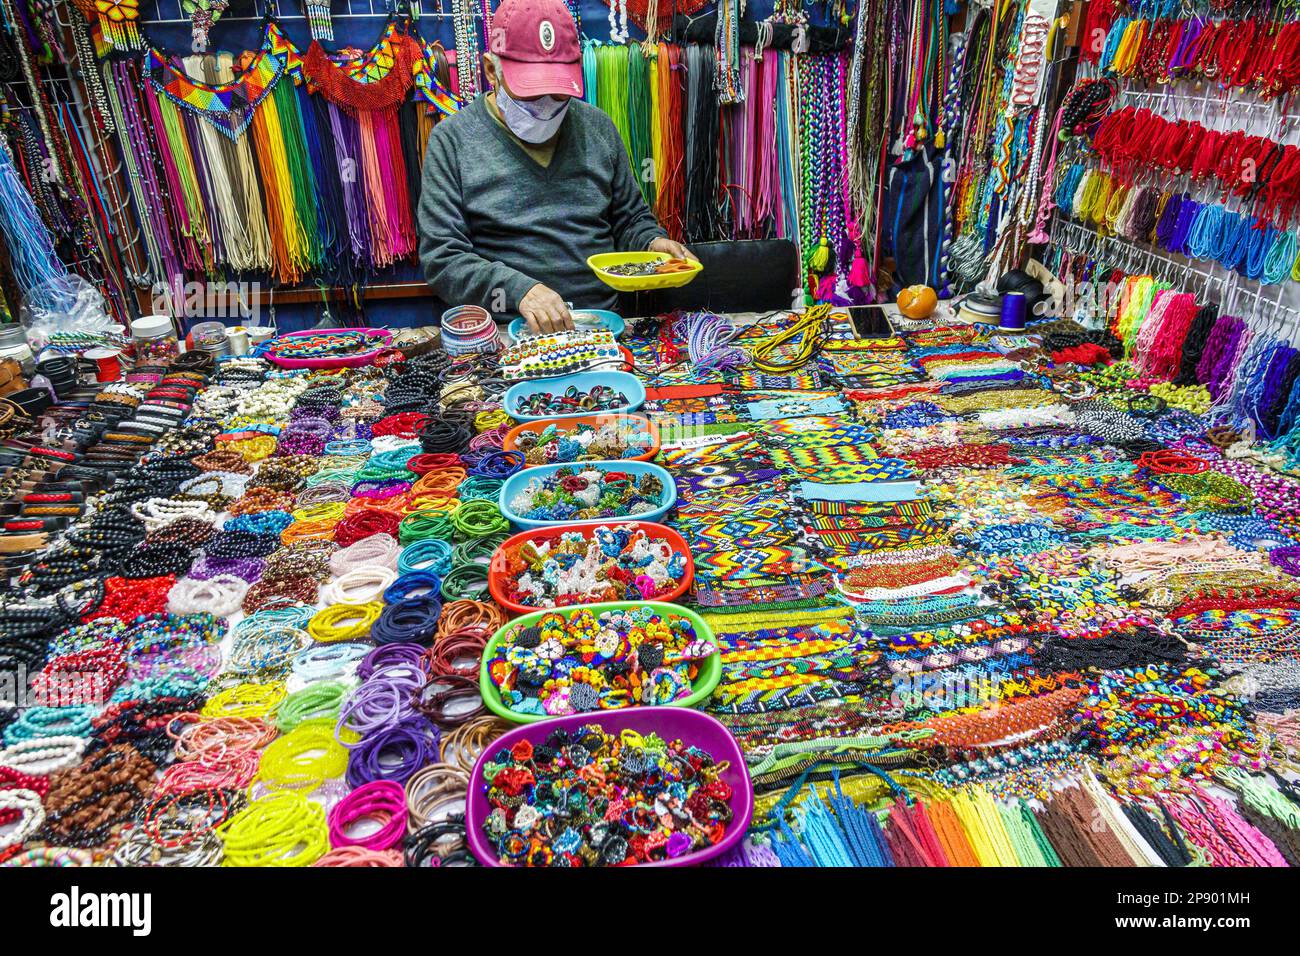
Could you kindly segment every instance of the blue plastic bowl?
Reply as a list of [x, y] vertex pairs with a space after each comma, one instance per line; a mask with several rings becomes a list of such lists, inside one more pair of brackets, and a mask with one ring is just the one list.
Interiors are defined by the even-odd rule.
[[[662, 467], [653, 463], [630, 460], [618, 461], [607, 460], [590, 462], [546, 464], [528, 468], [509, 477], [502, 487], [499, 497], [499, 506], [502, 513], [512, 524], [524, 529], [552, 527], [596, 521], [611, 523], [629, 520], [647, 522], [658, 522], [675, 504], [677, 497], [675, 484], [670, 474]], [[554, 521], [542, 521], [523, 518], [512, 511], [508, 503], [532, 480], [545, 478], [561, 468], [575, 468], [579, 470], [598, 469], [604, 471], [617, 471], [635, 475], [653, 474], [660, 479], [664, 488], [662, 506], [648, 512], [619, 518]]]
[[[579, 329], [596, 328], [604, 328], [610, 330], [617, 339], [625, 331], [625, 321], [621, 316], [611, 310], [574, 308], [573, 312], [575, 327]], [[526, 322], [521, 316], [511, 321], [508, 327], [509, 336], [516, 342], [527, 333]]]
[[554, 377], [517, 382], [506, 391], [503, 400], [503, 407], [516, 421], [525, 422], [545, 419], [578, 417], [595, 413], [590, 410], [578, 409], [569, 414], [528, 415], [517, 411], [520, 399], [539, 393], [563, 394], [570, 386], [576, 386], [579, 392], [587, 392], [597, 385], [607, 386], [627, 396], [629, 404], [599, 411], [615, 413], [637, 411], [646, 399], [645, 387], [635, 375], [618, 371], [589, 371]]

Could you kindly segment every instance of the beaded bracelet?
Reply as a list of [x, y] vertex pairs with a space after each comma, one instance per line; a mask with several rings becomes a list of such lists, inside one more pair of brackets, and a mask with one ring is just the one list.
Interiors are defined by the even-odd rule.
[[329, 564], [332, 573], [341, 577], [351, 571], [363, 567], [377, 567], [396, 570], [401, 548], [394, 536], [382, 532], [362, 539], [330, 555]]
[[380, 598], [397, 578], [396, 572], [381, 566], [361, 566], [348, 571], [322, 589], [321, 599], [328, 604], [349, 604], [354, 605], [370, 603]]
[[368, 636], [374, 623], [385, 607], [381, 602], [373, 601], [368, 603], [358, 604], [337, 604], [317, 612], [308, 624], [308, 631], [315, 640], [324, 643], [356, 640]]
[[215, 832], [247, 805], [247, 796], [240, 790], [204, 787], [184, 793], [170, 793], [159, 795], [143, 808], [140, 827], [157, 848], [176, 850], [201, 841], [207, 836]]
[[291, 548], [304, 541], [311, 540], [333, 540], [335, 528], [339, 522], [331, 519], [312, 521], [296, 521], [284, 529], [280, 535], [280, 541], [287, 548]]
[[10, 824], [11, 829], [0, 835], [0, 850], [20, 845], [35, 835], [45, 822], [46, 815], [41, 796], [34, 791], [25, 789], [0, 789], [0, 815], [11, 811], [18, 813], [18, 823]]
[[292, 670], [295, 676], [304, 681], [310, 681], [343, 676], [353, 664], [360, 662], [372, 650], [369, 645], [352, 642], [341, 642], [327, 645], [317, 645], [307, 648], [295, 655], [292, 665]]
[[341, 548], [345, 548], [373, 535], [381, 534], [391, 536], [400, 534], [399, 527], [401, 520], [397, 515], [387, 512], [368, 508], [341, 519], [334, 528], [332, 538]]
[[266, 717], [273, 712], [285, 695], [284, 683], [257, 684], [243, 683], [226, 689], [209, 698], [200, 714], [206, 718], [235, 717]]
[[275, 725], [281, 733], [291, 732], [304, 721], [310, 719], [323, 719], [336, 721], [344, 699], [350, 690], [348, 685], [338, 681], [318, 681], [286, 697], [277, 708], [275, 716]]
[[246, 613], [253, 614], [269, 609], [296, 603], [306, 605], [311, 605], [317, 603], [319, 586], [316, 580], [305, 575], [290, 577], [264, 577], [247, 590], [242, 606]]
[[[341, 521], [345, 514], [345, 502], [323, 502], [304, 505], [299, 498], [298, 506], [292, 513], [292, 519], [296, 521], [313, 521], [330, 520]], [[277, 532], [284, 529], [277, 527]]]
[[44, 738], [89, 737], [92, 732], [92, 720], [98, 713], [98, 707], [86, 705], [55, 707], [38, 706], [25, 708], [15, 720], [4, 728], [3, 737], [8, 749], [15, 745]]
[[55, 735], [25, 739], [0, 750], [0, 767], [8, 767], [31, 775], [44, 776], [75, 766], [80, 762], [88, 742], [87, 737], [68, 735]]
[[[176, 759], [182, 761], [196, 760], [205, 763], [217, 762], [235, 754], [245, 753], [256, 754], [276, 738], [276, 728], [261, 718], [239, 717], [204, 718], [200, 715], [181, 715], [168, 722], [166, 729], [168, 736], [173, 739]], [[174, 728], [175, 721], [182, 718], [186, 721], [179, 730]]]
[[169, 592], [168, 611], [174, 614], [189, 614], [207, 611], [219, 617], [229, 618], [242, 609], [242, 604], [249, 587], [248, 583], [236, 575], [223, 573], [204, 580], [185, 578], [177, 581]]
[[227, 823], [221, 835], [224, 846], [223, 866], [309, 866], [328, 851], [329, 832], [324, 808], [294, 790], [273, 793], [254, 802]]
[[215, 832], [204, 833], [186, 845], [171, 847], [160, 847], [142, 827], [137, 827], [127, 831], [113, 852], [112, 859], [117, 866], [144, 867], [206, 867], [219, 865], [223, 852], [223, 844]]
[[95, 865], [94, 855], [90, 851], [71, 847], [40, 847], [26, 850], [22, 853], [3, 862], [0, 866], [9, 867], [87, 867]]
[[[335, 722], [329, 719], [306, 719], [292, 730], [272, 742], [262, 754], [257, 778], [270, 788], [298, 791], [318, 785], [328, 780], [342, 777], [346, 773], [348, 750], [336, 739]], [[340, 727], [339, 733], [355, 741], [355, 735]]]

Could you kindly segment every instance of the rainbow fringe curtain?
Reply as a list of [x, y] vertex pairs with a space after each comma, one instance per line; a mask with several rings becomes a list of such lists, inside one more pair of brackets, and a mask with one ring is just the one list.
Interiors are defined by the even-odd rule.
[[[245, 57], [238, 82], [230, 54], [186, 59], [183, 66], [151, 50], [143, 78], [126, 62], [108, 69], [106, 92], [121, 135], [124, 161], [139, 174], [128, 178], [153, 279], [170, 284], [194, 275], [265, 274], [278, 283], [298, 284], [309, 277], [352, 286], [366, 274], [414, 257], [417, 246], [414, 209], [425, 142], [437, 117], [452, 114], [460, 105], [439, 83], [432, 67], [433, 48], [391, 23], [371, 54], [344, 68], [359, 89], [383, 82], [386, 74], [373, 64], [397, 60], [372, 54], [402, 48], [414, 61], [402, 87], [416, 92], [380, 109], [335, 103], [304, 82], [302, 54], [271, 20], [260, 50]], [[251, 87], [249, 63], [275, 66], [258, 72]]]

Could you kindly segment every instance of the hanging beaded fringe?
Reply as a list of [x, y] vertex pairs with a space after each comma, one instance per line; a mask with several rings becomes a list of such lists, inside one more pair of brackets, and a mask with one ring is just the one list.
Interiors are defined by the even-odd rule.
[[333, 41], [334, 35], [328, 0], [316, 3], [308, 2], [305, 7], [311, 35], [314, 40], [323, 41]]
[[101, 9], [99, 15], [99, 23], [105, 39], [110, 42], [115, 50], [124, 51], [139, 51], [145, 49], [138, 27], [138, 9], [124, 4], [113, 4]]

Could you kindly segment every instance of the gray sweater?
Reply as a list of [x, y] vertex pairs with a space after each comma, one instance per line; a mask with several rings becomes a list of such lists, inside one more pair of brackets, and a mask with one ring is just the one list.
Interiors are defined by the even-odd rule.
[[436, 125], [429, 139], [424, 163], [418, 216], [420, 261], [426, 278], [436, 293], [450, 305], [477, 304], [497, 313], [516, 313], [520, 299], [538, 281], [550, 287], [576, 307], [612, 308], [617, 295], [586, 266], [586, 257], [599, 252], [645, 250], [653, 239], [665, 235], [647, 206], [632, 175], [630, 160], [615, 126], [604, 112], [580, 100], [573, 100], [564, 119], [551, 163], [545, 168], [525, 153], [489, 112], [482, 95], [456, 115]]

